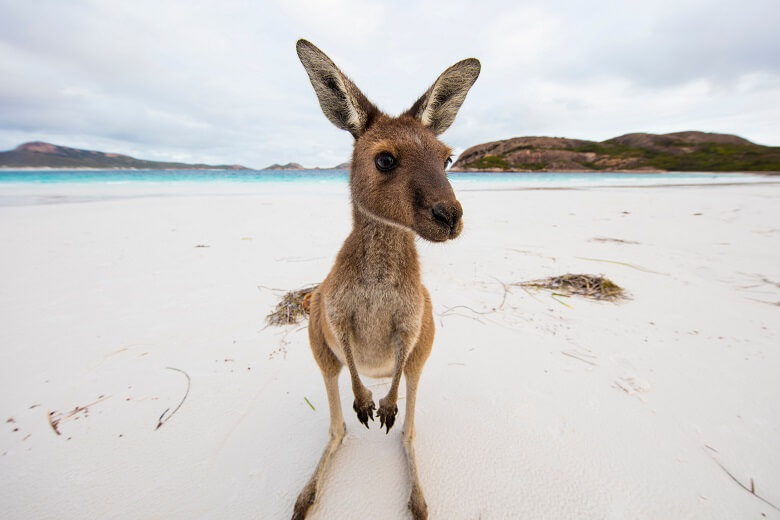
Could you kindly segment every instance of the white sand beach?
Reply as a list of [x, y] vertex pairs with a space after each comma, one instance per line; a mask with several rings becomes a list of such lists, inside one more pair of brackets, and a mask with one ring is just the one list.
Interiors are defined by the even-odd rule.
[[[459, 191], [466, 227], [460, 239], [442, 246], [418, 241], [425, 282], [433, 298], [437, 330], [433, 353], [424, 370], [417, 401], [417, 457], [431, 519], [780, 519], [780, 280], [780, 184], [753, 185], [542, 190]], [[265, 327], [264, 319], [285, 291], [322, 280], [351, 225], [346, 189], [321, 196], [291, 188], [279, 192], [158, 197], [0, 207], [0, 517], [26, 519], [289, 519], [295, 497], [312, 472], [327, 438], [328, 408], [322, 379], [309, 349], [304, 323], [286, 329]], [[352, 414], [349, 380], [343, 371], [340, 385], [348, 432], [311, 519], [405, 519], [409, 491], [401, 439], [402, 414], [388, 436], [373, 422], [367, 431]], [[558, 298], [507, 284], [565, 273], [603, 274], [629, 291], [632, 299], [617, 304]], [[386, 380], [367, 380], [376, 400], [384, 394]]]

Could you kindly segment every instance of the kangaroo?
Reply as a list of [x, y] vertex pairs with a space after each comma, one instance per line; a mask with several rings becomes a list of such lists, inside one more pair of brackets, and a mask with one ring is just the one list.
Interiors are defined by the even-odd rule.
[[[452, 151], [437, 139], [453, 122], [467, 94], [480, 72], [480, 62], [472, 57], [447, 68], [409, 110], [394, 118], [383, 113], [342, 73], [329, 57], [308, 41], [300, 39], [295, 46], [325, 115], [338, 128], [349, 131], [355, 139], [350, 174], [353, 228], [339, 252], [331, 271], [311, 296], [308, 332], [312, 352], [323, 376], [330, 409], [329, 440], [311, 478], [300, 493], [294, 505], [293, 520], [303, 519], [317, 499], [322, 477], [344, 437], [346, 429], [339, 396], [338, 379], [342, 366], [347, 365], [354, 395], [353, 408], [360, 423], [368, 427], [368, 419], [374, 420], [374, 411], [388, 434], [396, 421], [399, 382], [403, 372], [406, 383], [405, 415], [402, 435], [411, 487], [408, 507], [414, 519], [427, 519], [427, 506], [420, 483], [414, 448], [414, 415], [417, 386], [424, 365], [432, 349], [434, 325], [430, 295], [422, 283], [415, 241], [416, 235], [436, 243], [458, 238], [463, 228], [462, 209], [445, 174]], [[376, 408], [371, 391], [364, 386], [359, 376], [392, 377], [389, 391]]]

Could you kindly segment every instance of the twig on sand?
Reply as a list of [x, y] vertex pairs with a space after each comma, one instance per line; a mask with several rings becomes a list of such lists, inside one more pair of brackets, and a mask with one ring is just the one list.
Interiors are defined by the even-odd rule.
[[557, 293], [553, 292], [551, 296], [554, 300], [568, 308], [573, 308], [572, 306], [565, 302], [559, 299], [559, 297], [570, 298], [570, 295]]
[[750, 480], [750, 488], [744, 484], [739, 480], [722, 464], [715, 457], [711, 455], [711, 457], [720, 468], [735, 482], [741, 487], [766, 504], [778, 511], [780, 511], [780, 508], [766, 499], [759, 495], [755, 491], [755, 484], [752, 478]]
[[525, 287], [521, 284], [512, 284], [518, 286], [526, 293], [526, 294], [539, 303], [546, 306], [546, 303], [537, 298], [535, 294], [530, 291], [529, 289]]
[[780, 288], [780, 283], [769, 279], [764, 275], [755, 273], [755, 274], [740, 272], [738, 274], [751, 278], [758, 282], [758, 284], [750, 287], [757, 287], [763, 284], [774, 286], [776, 288]]
[[179, 372], [185, 376], [187, 380], [187, 388], [185, 393], [180, 402], [174, 409], [171, 413], [166, 416], [166, 414], [171, 408], [166, 409], [161, 415], [155, 428], [155, 432], [157, 430], [171, 418], [181, 407], [188, 396], [190, 390], [191, 384], [191, 379], [188, 373], [180, 369], [173, 367], [166, 367], [167, 369]]
[[494, 313], [495, 311], [494, 309], [489, 311], [478, 311], [468, 306], [464, 305], [458, 305], [451, 307], [445, 307], [445, 310], [438, 315], [444, 316], [456, 309], [462, 308], [470, 311], [475, 314], [486, 315]]
[[623, 244], [630, 244], [635, 245], [640, 243], [636, 241], [615, 238], [605, 237], [595, 237], [590, 239], [591, 242], [605, 242], [603, 243], [609, 242]]
[[763, 300], [758, 299], [754, 298], [747, 298], [750, 300], [774, 306], [780, 306], [780, 301], [774, 302]]
[[445, 307], [445, 310], [440, 313], [435, 313], [440, 319], [440, 325], [444, 328], [443, 318], [448, 317], [456, 316], [470, 319], [484, 325], [484, 323], [480, 318], [457, 312], [453, 312], [458, 309], [464, 309], [472, 313], [482, 316], [492, 314], [496, 312], [496, 308], [489, 311], [478, 311], [466, 305], [457, 305], [452, 307]]
[[499, 310], [503, 310], [507, 297], [510, 291], [509, 288], [509, 284], [506, 283], [499, 279], [495, 277], [491, 277], [495, 280], [500, 284], [501, 284], [504, 291], [501, 303], [498, 308]]
[[664, 273], [655, 271], [633, 264], [612, 260], [606, 259], [602, 259], [586, 257], [577, 257], [578, 259], [590, 261], [610, 263], [624, 266], [644, 272], [662, 275], [668, 276], [668, 273]]
[[449, 314], [439, 314], [441, 327], [444, 328], [444, 324], [443, 319], [445, 317], [451, 317], [455, 316], [464, 318], [472, 320], [484, 325], [483, 321], [476, 317], [464, 314], [458, 313], [453, 313]]
[[47, 417], [50, 426], [57, 435], [61, 435], [59, 428], [60, 422], [68, 420], [80, 413], [87, 415], [90, 407], [102, 401], [107, 399], [112, 396], [100, 396], [97, 400], [83, 406], [77, 406], [73, 409], [65, 413], [59, 413], [55, 411], [50, 411]]
[[262, 285], [258, 285], [256, 286], [259, 290], [263, 290], [263, 289], [267, 290], [280, 292], [284, 292], [284, 289], [276, 288], [271, 287]]
[[[585, 355], [587, 354], [575, 353], [567, 351], [560, 351], [561, 353], [562, 354], [572, 358], [576, 359], [592, 366], [598, 366], [595, 362], [585, 359], [579, 356], [581, 355]], [[579, 355], [576, 354], [581, 354]]]
[[53, 416], [55, 412], [50, 411], [47, 415], [49, 424], [53, 430], [58, 436], [62, 433], [58, 430], [58, 426], [59, 420], [53, 420]]

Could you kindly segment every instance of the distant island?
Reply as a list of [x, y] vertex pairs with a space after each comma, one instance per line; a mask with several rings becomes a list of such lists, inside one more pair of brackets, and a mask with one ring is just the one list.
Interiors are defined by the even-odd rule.
[[263, 169], [265, 170], [303, 170], [307, 169], [300, 164], [292, 162], [285, 164], [279, 164], [275, 163]]
[[21, 145], [12, 150], [0, 153], [0, 168], [80, 168], [103, 169], [149, 169], [166, 170], [189, 169], [195, 170], [206, 169], [248, 170], [242, 165], [222, 165], [194, 164], [141, 160], [125, 155], [65, 147], [43, 142], [30, 142]]
[[350, 162], [341, 163], [337, 165], [330, 168], [320, 168], [322, 167], [307, 168], [298, 163], [291, 162], [286, 164], [273, 164], [263, 169], [266, 170], [325, 170], [346, 169], [350, 169]]
[[667, 134], [631, 133], [600, 142], [554, 137], [520, 137], [476, 145], [466, 149], [452, 166], [451, 171], [631, 171], [661, 172], [665, 171], [734, 172], [780, 172], [780, 147], [758, 145], [735, 135], [688, 131]]

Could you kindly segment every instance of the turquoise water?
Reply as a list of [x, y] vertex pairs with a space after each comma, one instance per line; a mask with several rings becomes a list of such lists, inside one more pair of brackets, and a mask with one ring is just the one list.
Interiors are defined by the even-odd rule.
[[38, 183], [42, 184], [57, 183], [92, 183], [159, 182], [273, 182], [330, 181], [346, 182], [348, 178], [348, 170], [298, 170], [294, 171], [260, 170], [8, 170], [0, 172], [0, 183]]
[[[84, 202], [137, 197], [223, 196], [279, 196], [315, 193], [319, 196], [346, 197], [349, 172], [344, 170], [259, 171], [253, 170], [0, 170], [0, 206]], [[745, 174], [679, 173], [649, 174], [627, 173], [498, 173], [450, 172], [448, 175], [456, 191], [522, 190], [535, 189], [594, 189], [615, 187], [713, 185], [719, 184], [780, 182], [780, 178]]]
[[[257, 183], [325, 182], [347, 182], [348, 170], [302, 170], [296, 171], [252, 170], [26, 170], [0, 170], [0, 184], [15, 183], [49, 184], [64, 183], [111, 183], [226, 182]], [[454, 183], [517, 183], [526, 185], [553, 184], [557, 185], [576, 184], [657, 184], [705, 183], [743, 180], [756, 177], [743, 174], [681, 173], [646, 174], [642, 173], [563, 173], [547, 172], [543, 173], [497, 172], [449, 172], [448, 176]]]

